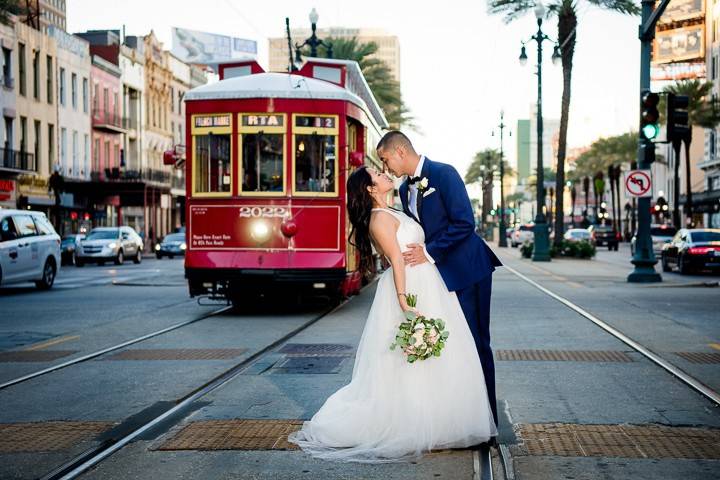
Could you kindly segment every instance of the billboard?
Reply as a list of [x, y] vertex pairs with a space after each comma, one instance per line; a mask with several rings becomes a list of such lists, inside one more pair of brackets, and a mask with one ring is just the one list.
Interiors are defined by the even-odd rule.
[[670, 23], [698, 17], [704, 17], [703, 0], [673, 0], [668, 4], [659, 21], [660, 24]]
[[172, 27], [172, 54], [187, 63], [206, 64], [212, 64], [237, 58], [247, 57], [248, 55], [255, 56], [257, 52], [257, 41], [244, 39], [174, 27]]
[[704, 25], [700, 24], [691, 26], [656, 32], [653, 56], [653, 63], [668, 63], [699, 59], [704, 59], [705, 54], [704, 47]]

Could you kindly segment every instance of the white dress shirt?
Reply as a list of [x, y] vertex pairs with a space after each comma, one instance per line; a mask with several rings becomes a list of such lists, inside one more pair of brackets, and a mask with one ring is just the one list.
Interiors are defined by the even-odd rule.
[[[419, 214], [417, 209], [418, 185], [419, 182], [409, 185], [408, 192], [409, 192], [408, 207], [414, 216], [420, 221]], [[422, 170], [424, 163], [425, 159], [424, 155], [420, 155], [420, 159], [417, 166], [413, 177], [417, 177], [421, 176]], [[423, 245], [424, 254], [430, 263], [434, 264], [435, 262], [426, 249], [425, 245]]]

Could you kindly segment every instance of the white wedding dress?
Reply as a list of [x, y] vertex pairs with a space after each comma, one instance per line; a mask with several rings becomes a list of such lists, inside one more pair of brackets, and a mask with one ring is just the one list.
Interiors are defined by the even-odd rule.
[[[443, 319], [450, 334], [441, 356], [409, 364], [399, 348], [393, 351], [389, 348], [404, 317], [397, 299], [392, 269], [386, 270], [380, 277], [375, 295], [357, 351], [351, 382], [331, 395], [317, 413], [298, 431], [291, 434], [288, 440], [315, 457], [333, 460], [363, 462], [383, 462], [407, 459], [435, 449], [466, 447], [487, 441], [497, 433], [489, 403], [483, 372], [474, 341], [455, 293], [448, 291], [436, 267], [428, 262], [412, 267], [406, 267], [406, 292], [418, 295], [417, 309], [425, 316]], [[424, 232], [419, 224], [403, 213], [388, 209], [381, 209], [399, 220], [397, 239], [402, 251], [410, 243], [424, 243]]]

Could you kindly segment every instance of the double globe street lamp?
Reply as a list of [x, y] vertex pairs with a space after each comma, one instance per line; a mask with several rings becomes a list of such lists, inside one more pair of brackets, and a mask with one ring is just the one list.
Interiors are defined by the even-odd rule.
[[[538, 30], [527, 42], [523, 42], [519, 59], [522, 66], [526, 65], [528, 59], [525, 44], [532, 40], [537, 41], [537, 69], [536, 74], [538, 78], [537, 97], [537, 176], [537, 201], [534, 231], [534, 243], [532, 261], [550, 261], [549, 242], [549, 232], [547, 220], [545, 214], [545, 199], [543, 157], [543, 128], [542, 105], [542, 43], [547, 40], [552, 41], [541, 29], [542, 23], [546, 10], [542, 2], [538, 0], [535, 6], [534, 11], [537, 20]], [[557, 65], [561, 59], [560, 46], [556, 41], [552, 57], [553, 64]]]

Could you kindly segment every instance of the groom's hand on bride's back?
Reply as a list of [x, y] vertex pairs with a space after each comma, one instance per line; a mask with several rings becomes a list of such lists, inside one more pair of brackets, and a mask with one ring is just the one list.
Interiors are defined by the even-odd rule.
[[404, 252], [403, 253], [404, 260], [406, 265], [413, 266], [421, 264], [429, 261], [425, 255], [425, 251], [422, 245], [413, 243], [407, 245], [409, 249]]

